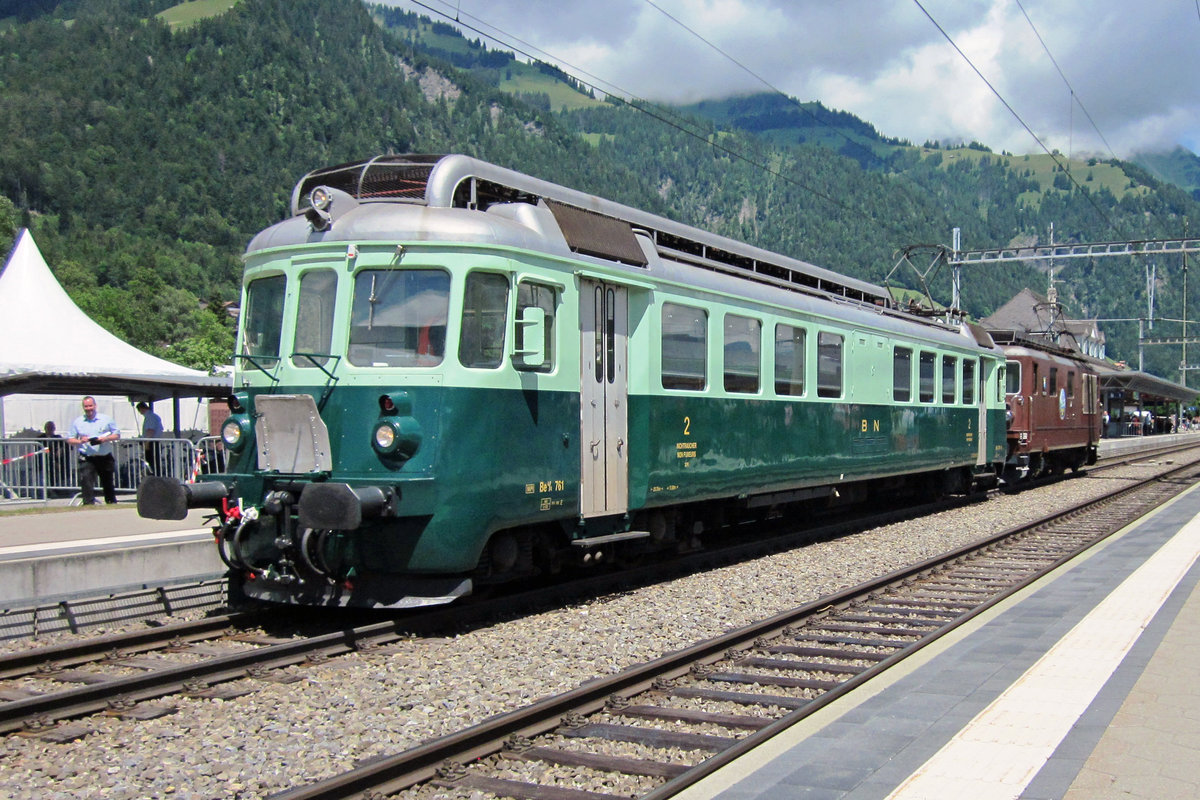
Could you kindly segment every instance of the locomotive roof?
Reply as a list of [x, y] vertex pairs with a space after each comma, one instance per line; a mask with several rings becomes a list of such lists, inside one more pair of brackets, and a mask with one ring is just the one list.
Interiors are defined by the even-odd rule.
[[292, 192], [292, 214], [303, 214], [309, 207], [309, 192], [320, 185], [342, 190], [361, 202], [386, 201], [416, 203], [431, 207], [484, 209], [496, 203], [547, 201], [573, 250], [641, 266], [645, 263], [639, 248], [630, 246], [631, 228], [648, 232], [661, 255], [679, 260], [708, 263], [730, 272], [769, 277], [812, 289], [871, 303], [891, 305], [891, 295], [885, 288], [624, 205], [462, 155], [392, 155], [315, 170], [300, 180]]
[[[839, 318], [894, 330], [917, 324], [930, 338], [962, 342], [960, 327], [895, 309], [888, 290], [817, 266], [462, 155], [391, 155], [314, 170], [295, 184], [290, 202], [294, 216], [263, 231], [250, 242], [247, 253], [269, 248], [315, 242], [415, 239], [489, 243], [602, 262], [720, 292], [779, 303], [781, 289], [792, 292], [791, 304], [829, 315], [828, 300], [840, 302]], [[312, 208], [312, 190], [324, 187], [328, 205], [322, 210]], [[988, 349], [995, 347], [985, 333], [974, 330], [967, 336]], [[463, 209], [481, 212], [464, 216]]]

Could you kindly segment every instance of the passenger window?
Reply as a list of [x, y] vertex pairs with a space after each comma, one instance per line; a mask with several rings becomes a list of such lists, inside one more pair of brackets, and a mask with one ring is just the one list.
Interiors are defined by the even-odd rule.
[[332, 335], [337, 283], [336, 271], [328, 269], [308, 271], [301, 276], [293, 349], [292, 362], [295, 366], [312, 368], [327, 363], [331, 354]]
[[761, 322], [756, 319], [727, 314], [724, 321], [723, 372], [724, 387], [727, 392], [750, 393], [757, 393], [759, 389], [761, 368]]
[[[961, 385], [962, 393], [962, 403], [966, 405], [973, 405], [975, 402], [974, 388], [975, 360], [964, 360], [962, 366], [962, 381]], [[1001, 368], [1001, 374], [1003, 375], [1003, 368]]]
[[707, 314], [706, 310], [665, 302], [662, 308], [661, 373], [662, 386], [666, 389], [702, 390], [707, 386], [706, 363], [707, 341]]
[[1049, 395], [1056, 395], [1058, 390], [1057, 379], [1057, 375], [1058, 369], [1055, 367], [1051, 367], [1049, 377]]
[[943, 355], [942, 362], [942, 404], [952, 404], [955, 402], [957, 381], [957, 358]]
[[[527, 281], [522, 281], [518, 284], [516, 318], [520, 320], [525, 309], [532, 307], [541, 309], [545, 315], [544, 343], [544, 362], [535, 367], [523, 367], [518, 365], [519, 369], [541, 372], [553, 371], [556, 359], [556, 329], [557, 291], [553, 286]], [[525, 327], [517, 325], [515, 348], [518, 352], [527, 348], [524, 339]]]
[[280, 351], [281, 333], [286, 284], [286, 276], [280, 275], [257, 279], [248, 284], [246, 291], [246, 309], [241, 353], [250, 356], [262, 356], [278, 359]]
[[935, 395], [935, 377], [936, 357], [934, 353], [928, 352], [921, 352], [919, 358], [919, 401], [923, 403], [933, 403]]
[[827, 332], [819, 332], [818, 337], [817, 389], [819, 397], [841, 397], [843, 388], [843, 348], [844, 336]]
[[1021, 371], [1020, 362], [1008, 361], [1005, 366], [1004, 374], [1006, 379], [1004, 383], [1006, 394], [1020, 394], [1021, 390]]
[[1067, 373], [1067, 383], [1066, 388], [1068, 397], [1073, 399], [1075, 395], [1075, 374], [1072, 370]]
[[348, 358], [353, 365], [380, 367], [426, 367], [439, 365], [444, 358], [450, 278], [445, 271], [430, 269], [408, 269], [404, 270], [364, 270], [356, 276], [352, 308]]
[[507, 276], [493, 273], [473, 272], [468, 275], [465, 285], [458, 351], [459, 361], [463, 366], [473, 368], [496, 368], [503, 360], [509, 290], [509, 280]]
[[775, 394], [782, 396], [802, 396], [804, 392], [806, 353], [806, 333], [804, 329], [788, 325], [778, 324], [775, 330], [775, 352], [774, 356], [775, 370]]
[[893, 364], [893, 399], [897, 402], [907, 402], [911, 400], [912, 394], [912, 349], [896, 347], [894, 351]]

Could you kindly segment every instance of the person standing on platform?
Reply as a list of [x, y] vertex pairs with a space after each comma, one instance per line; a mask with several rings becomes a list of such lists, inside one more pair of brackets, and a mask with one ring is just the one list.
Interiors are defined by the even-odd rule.
[[56, 488], [61, 489], [66, 485], [69, 474], [67, 457], [68, 453], [68, 448], [62, 436], [56, 432], [56, 424], [49, 420], [44, 423], [43, 432], [36, 437], [40, 440], [44, 440], [44, 445], [48, 451], [46, 460], [47, 470], [46, 478], [44, 482], [48, 496], [55, 496]]
[[[139, 402], [136, 407], [137, 411], [143, 415], [143, 426], [141, 438], [152, 440], [160, 438], [164, 435], [164, 428], [161, 418], [147, 402]], [[160, 446], [158, 442], [151, 441], [145, 444], [145, 457], [151, 474], [160, 475]]]
[[120, 432], [113, 420], [106, 415], [98, 413], [95, 399], [91, 396], [85, 396], [82, 402], [83, 414], [72, 422], [69, 432], [68, 442], [77, 449], [79, 460], [79, 478], [82, 501], [85, 506], [95, 504], [95, 480], [99, 477], [106, 503], [113, 504], [117, 503], [115, 491], [115, 462], [112, 443], [120, 438]]

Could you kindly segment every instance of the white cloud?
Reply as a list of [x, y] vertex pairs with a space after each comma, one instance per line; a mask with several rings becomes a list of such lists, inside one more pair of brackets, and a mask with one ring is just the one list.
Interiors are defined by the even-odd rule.
[[[920, 9], [925, 9], [1047, 147], [1107, 155], [1110, 147], [1119, 155], [1182, 143], [1194, 150], [1200, 140], [1200, 78], [1195, 52], [1200, 43], [1200, 13], [1194, 3], [1164, 0], [1021, 0], [924, 0], [920, 3], [886, 0], [680, 0], [520, 0], [426, 0], [473, 25], [480, 20], [500, 30], [505, 41], [515, 36], [546, 51], [549, 59], [569, 63], [568, 72], [587, 71], [624, 92], [651, 99], [681, 102], [767, 88], [754, 75], [801, 101], [814, 100], [857, 114], [883, 133], [920, 143], [928, 139], [975, 141], [1015, 152], [1034, 152], [1041, 148]], [[407, 0], [386, 0], [391, 4], [429, 14]], [[1038, 33], [1067, 78], [1065, 83], [1038, 38]], [[1036, 33], [1022, 13], [1022, 5], [1036, 27]]]

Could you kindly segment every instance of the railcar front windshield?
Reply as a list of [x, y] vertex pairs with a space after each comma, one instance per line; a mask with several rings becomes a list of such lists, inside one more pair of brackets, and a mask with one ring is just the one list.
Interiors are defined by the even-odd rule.
[[241, 350], [241, 355], [279, 358], [286, 283], [286, 278], [283, 274], [250, 281], [246, 290], [246, 309]]
[[356, 276], [349, 339], [348, 359], [353, 365], [372, 367], [429, 367], [441, 364], [445, 351], [450, 281], [449, 273], [436, 269], [416, 269], [394, 270], [363, 270]]

